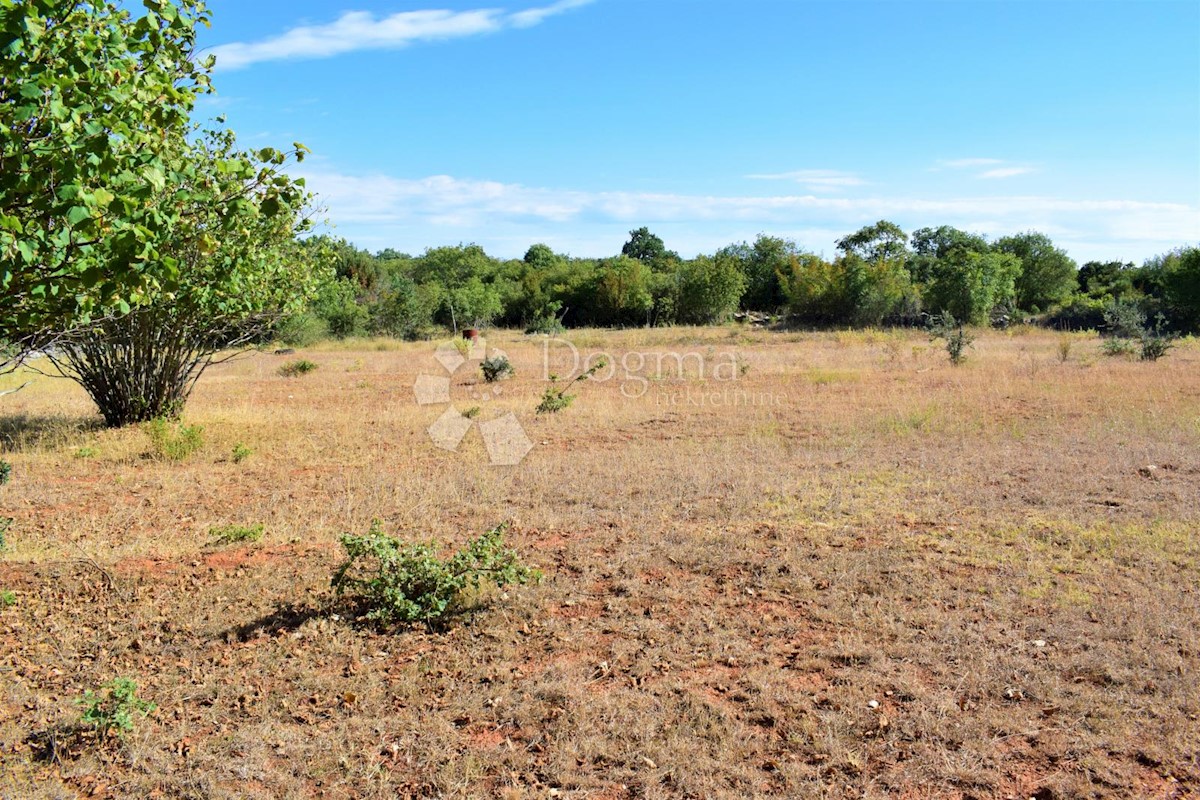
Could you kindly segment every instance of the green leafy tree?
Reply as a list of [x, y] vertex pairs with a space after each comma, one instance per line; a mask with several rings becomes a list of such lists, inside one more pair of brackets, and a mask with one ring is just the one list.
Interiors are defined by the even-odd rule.
[[993, 249], [998, 252], [1011, 254], [1021, 261], [1021, 270], [1015, 282], [1015, 301], [1018, 308], [1038, 312], [1066, 301], [1077, 284], [1077, 265], [1064, 251], [1054, 246], [1052, 241], [1044, 234], [1031, 231], [1025, 233], [1004, 237], [994, 243]]
[[1200, 247], [1188, 247], [1177, 251], [1177, 260], [1168, 273], [1166, 280], [1166, 299], [1169, 310], [1174, 320], [1181, 328], [1193, 332], [1200, 332]]
[[910, 253], [907, 246], [908, 236], [900, 227], [884, 219], [872, 225], [864, 227], [836, 243], [842, 254], [835, 266], [843, 286], [841, 293], [850, 307], [848, 318], [842, 321], [860, 325], [876, 325], [893, 316], [901, 316], [907, 299], [913, 296], [907, 264]]
[[153, 198], [162, 215], [174, 219], [175, 227], [154, 244], [160, 253], [169, 253], [178, 273], [171, 283], [145, 287], [130, 308], [111, 309], [88, 325], [77, 324], [58, 333], [56, 348], [47, 355], [63, 375], [77, 381], [95, 401], [107, 424], [114, 427], [180, 413], [195, 383], [219, 353], [266, 339], [281, 319], [302, 309], [323, 278], [316, 249], [300, 245], [295, 238], [309, 227], [310, 194], [281, 171], [292, 157], [303, 158], [302, 148], [289, 153], [268, 148], [252, 152], [238, 151], [232, 131], [213, 131], [193, 140], [176, 139], [175, 168]]
[[495, 266], [493, 261], [479, 245], [472, 244], [427, 249], [423, 255], [415, 260], [412, 277], [419, 285], [434, 284], [440, 288], [442, 301], [439, 321], [448, 323], [455, 332], [463, 325], [472, 325], [475, 309], [464, 309], [459, 307], [460, 300], [480, 300], [481, 292], [474, 286], [467, 286], [472, 279], [482, 281], [493, 274]]
[[651, 270], [643, 261], [626, 256], [602, 260], [597, 267], [595, 282], [595, 302], [600, 324], [615, 325], [641, 324], [653, 307], [653, 296], [651, 290]]
[[740, 304], [743, 309], [770, 312], [775, 312], [787, 304], [788, 300], [780, 280], [780, 275], [789, 273], [792, 258], [802, 252], [795, 242], [786, 239], [760, 234], [751, 246], [744, 242], [727, 246], [718, 251], [717, 258], [734, 258], [745, 276], [745, 288]]
[[948, 313], [965, 324], [986, 324], [993, 309], [1012, 303], [1015, 296], [1015, 282], [1021, 267], [1020, 261], [1012, 254], [991, 252], [983, 253], [959, 249], [954, 249], [933, 264], [929, 282], [925, 288], [925, 307], [941, 313]]
[[[115, 1], [0, 0], [0, 295], [0, 338], [20, 346], [10, 368], [26, 353], [95, 318], [126, 312], [153, 297], [177, 293], [185, 281], [175, 232], [191, 203], [163, 201], [173, 186], [184, 184], [208, 192], [179, 143], [190, 133], [190, 115], [197, 95], [208, 91], [211, 62], [195, 59], [195, 27], [208, 22], [202, 4], [193, 0], [144, 0], [145, 13], [136, 19]], [[217, 210], [214, 230], [225, 231], [237, 223], [253, 200], [228, 196], [231, 205]], [[195, 245], [210, 250], [215, 243], [198, 235]]]
[[425, 287], [418, 286], [404, 274], [392, 274], [384, 279], [384, 285], [370, 310], [372, 332], [408, 339], [417, 339], [424, 335], [432, 325], [435, 311], [441, 296]]
[[343, 339], [365, 335], [370, 316], [367, 308], [360, 304], [356, 285], [349, 279], [342, 277], [333, 277], [321, 286], [311, 306], [313, 313], [324, 323], [325, 331], [331, 336], [337, 339]]
[[787, 301], [789, 313], [799, 321], [812, 324], [828, 324], [846, 321], [853, 311], [852, 299], [848, 295], [841, 265], [827, 261], [814, 254], [801, 253], [790, 257], [785, 271], [779, 273], [780, 283]]
[[1119, 300], [1133, 294], [1134, 290], [1133, 283], [1136, 270], [1134, 264], [1117, 261], [1102, 262], [1090, 261], [1081, 266], [1077, 275], [1077, 290], [1091, 298]]
[[631, 237], [622, 247], [621, 255], [640, 261], [657, 271], [668, 271], [672, 265], [680, 260], [679, 256], [676, 252], [667, 250], [665, 244], [661, 238], [650, 232], [646, 226], [629, 232]]
[[937, 228], [924, 228], [914, 231], [911, 236], [912, 254], [908, 260], [907, 265], [912, 279], [919, 284], [930, 282], [933, 277], [938, 259], [949, 258], [953, 254], [967, 252], [986, 253], [991, 251], [991, 247], [983, 236], [963, 231], [951, 226], [941, 226]]
[[710, 324], [724, 321], [736, 310], [745, 286], [745, 277], [736, 259], [719, 253], [714, 257], [700, 256], [693, 260], [683, 263], [678, 272], [678, 297], [675, 311], [679, 322], [697, 324]]
[[1142, 305], [1150, 316], [1162, 313], [1170, 325], [1183, 330], [1200, 331], [1200, 248], [1193, 246], [1179, 248], [1170, 252], [1148, 259], [1135, 276], [1135, 287], [1145, 295]]
[[478, 276], [472, 276], [462, 285], [450, 291], [448, 305], [456, 310], [458, 321], [472, 327], [481, 327], [489, 325], [503, 310], [500, 294], [494, 285], [484, 283]]
[[848, 309], [847, 318], [839, 321], [861, 326], [879, 325], [887, 320], [909, 321], [919, 314], [919, 303], [903, 261], [881, 256], [870, 262], [855, 254], [845, 254], [834, 263], [835, 272], [840, 283], [839, 293]]
[[837, 241], [837, 246], [843, 253], [855, 255], [868, 262], [875, 263], [883, 260], [903, 264], [908, 254], [907, 244], [908, 238], [904, 231], [895, 224], [885, 220], [881, 220], [873, 225], [865, 227]]

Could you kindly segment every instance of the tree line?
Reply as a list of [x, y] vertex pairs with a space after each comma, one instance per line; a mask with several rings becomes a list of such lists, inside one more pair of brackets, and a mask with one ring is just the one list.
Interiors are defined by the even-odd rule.
[[947, 314], [970, 325], [999, 324], [1032, 317], [1045, 324], [1064, 329], [1104, 329], [1106, 312], [1121, 304], [1180, 333], [1200, 329], [1200, 248], [1186, 247], [1152, 258], [1141, 266], [1115, 261], [1077, 264], [1045, 234], [1032, 231], [991, 240], [950, 226], [920, 228], [910, 234], [885, 219], [841, 238], [832, 260], [809, 252], [792, 240], [766, 235], [690, 259], [682, 258], [645, 227], [631, 231], [618, 256], [579, 259], [534, 243], [521, 259], [496, 259], [474, 244], [431, 248], [415, 256], [388, 249], [372, 254], [345, 241], [322, 237], [309, 238], [305, 246], [323, 253], [333, 275], [306, 310], [283, 321], [278, 334], [292, 344], [321, 338], [378, 335], [423, 339], [439, 331], [494, 325], [542, 333], [583, 326], [616, 327], [719, 323], [740, 312], [758, 312], [803, 326], [920, 325], [930, 314]]
[[1149, 319], [1178, 332], [1200, 329], [1200, 249], [1186, 246], [1141, 265], [1090, 262], [1079, 268], [1044, 235], [1033, 232], [989, 240], [948, 226], [906, 232], [884, 220], [842, 238], [832, 259], [814, 255], [790, 240], [765, 235], [690, 259], [681, 258], [645, 227], [632, 231], [618, 254], [602, 259], [573, 258], [536, 243], [518, 260], [497, 260], [476, 245], [431, 248], [416, 257], [387, 250], [372, 254], [329, 236], [311, 236], [314, 197], [286, 170], [308, 152], [299, 142], [285, 148], [242, 149], [222, 118], [201, 125], [194, 120], [197, 99], [212, 90], [213, 61], [196, 50], [196, 28], [210, 21], [202, 0], [143, 0], [140, 16], [118, 1], [0, 0], [0, 375], [26, 364], [77, 381], [95, 401], [107, 424], [115, 426], [178, 415], [198, 377], [223, 352], [276, 338], [297, 342], [370, 334], [417, 338], [489, 324], [549, 333], [567, 326], [649, 326], [719, 323], [739, 311], [764, 313], [807, 325], [915, 324], [929, 314], [981, 324], [1031, 312], [1062, 326], [1098, 327], [1112, 319], [1134, 332]]

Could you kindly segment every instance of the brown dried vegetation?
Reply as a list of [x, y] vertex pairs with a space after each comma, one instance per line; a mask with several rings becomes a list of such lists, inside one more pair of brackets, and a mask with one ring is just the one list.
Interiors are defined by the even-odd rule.
[[[483, 405], [483, 420], [513, 409], [537, 446], [518, 467], [490, 467], [477, 431], [453, 454], [432, 447], [423, 431], [443, 410], [414, 404], [411, 388], [418, 373], [438, 374], [429, 344], [305, 350], [321, 368], [301, 384], [277, 377], [278, 358], [262, 354], [213, 368], [198, 386], [186, 420], [205, 426], [205, 448], [181, 463], [149, 459], [143, 430], [98, 431], [85, 398], [70, 386], [41, 379], [0, 406], [0, 454], [14, 465], [12, 482], [0, 489], [0, 516], [13, 517], [0, 583], [18, 599], [0, 615], [0, 797], [576, 797], [580, 798], [903, 797], [1190, 797], [1200, 794], [1200, 540], [1200, 347], [1186, 343], [1156, 365], [1104, 359], [1082, 338], [1063, 363], [1054, 334], [982, 334], [966, 365], [953, 369], [920, 333], [776, 334], [731, 328], [576, 334], [583, 352], [688, 352], [714, 359], [737, 353], [738, 379], [724, 383], [668, 373], [636, 398], [616, 380], [587, 383], [563, 414], [535, 416], [544, 353], [538, 340], [497, 334], [517, 373], [497, 394], [467, 367], [454, 376], [458, 405]], [[547, 575], [540, 586], [515, 587], [444, 632], [382, 632], [349, 620], [328, 591], [340, 532], [364, 532], [376, 516], [388, 531], [458, 545], [506, 518], [515, 522], [507, 541]], [[123, 741], [96, 742], [77, 728], [76, 697], [122, 674], [159, 708]], [[218, 524], [265, 524], [260, 543], [214, 549], [207, 531]], [[227, 455], [240, 442], [255, 455], [237, 465]]]

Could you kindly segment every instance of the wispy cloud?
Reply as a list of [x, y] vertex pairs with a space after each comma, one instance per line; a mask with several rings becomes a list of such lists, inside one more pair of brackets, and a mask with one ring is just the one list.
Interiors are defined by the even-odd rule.
[[353, 51], [403, 48], [413, 43], [451, 39], [493, 33], [509, 28], [528, 28], [539, 24], [547, 18], [588, 4], [594, 0], [560, 0], [552, 5], [510, 13], [502, 9], [482, 9], [466, 11], [424, 10], [401, 12], [378, 18], [370, 12], [352, 11], [344, 13], [334, 23], [295, 27], [280, 35], [255, 42], [236, 42], [215, 46], [210, 52], [216, 56], [216, 69], [229, 71], [268, 61], [326, 58]]
[[974, 177], [989, 180], [1009, 178], [1033, 173], [1037, 171], [1033, 166], [1013, 164], [1002, 159], [994, 158], [958, 158], [938, 161], [933, 171], [938, 171], [942, 169], [963, 170], [983, 170], [974, 173]]
[[407, 228], [423, 238], [424, 245], [437, 244], [438, 230], [465, 240], [477, 238], [477, 231], [522, 228], [553, 232], [599, 225], [663, 224], [685, 229], [694, 224], [697, 237], [716, 226], [749, 230], [786, 230], [802, 219], [813, 226], [846, 232], [884, 217], [910, 227], [950, 224], [994, 236], [1030, 229], [1063, 232], [1065, 238], [1115, 242], [1146, 248], [1146, 256], [1158, 251], [1164, 241], [1171, 247], [1193, 240], [1200, 227], [1200, 207], [1175, 203], [1158, 203], [1124, 200], [1083, 200], [1031, 195], [935, 198], [905, 196], [852, 198], [806, 195], [723, 196], [636, 192], [592, 192], [458, 178], [444, 175], [410, 179], [379, 175], [357, 176], [316, 169], [304, 172], [310, 188], [319, 193], [334, 223], [376, 230]]
[[1015, 167], [1004, 167], [987, 170], [978, 175], [979, 178], [988, 179], [1002, 179], [1032, 173], [1037, 171], [1031, 167], [1013, 166]]
[[511, 14], [509, 18], [513, 27], [522, 28], [532, 27], [539, 24], [547, 18], [590, 4], [594, 0], [560, 0], [547, 7], [529, 9]]
[[838, 190], [850, 187], [865, 185], [865, 181], [854, 174], [831, 170], [806, 169], [778, 173], [758, 174], [752, 174], [745, 176], [750, 179], [788, 181], [797, 183], [812, 191]]
[[998, 165], [1004, 163], [1003, 160], [994, 158], [962, 158], [958, 159], [942, 160], [937, 163], [942, 167], [953, 169], [968, 169]]

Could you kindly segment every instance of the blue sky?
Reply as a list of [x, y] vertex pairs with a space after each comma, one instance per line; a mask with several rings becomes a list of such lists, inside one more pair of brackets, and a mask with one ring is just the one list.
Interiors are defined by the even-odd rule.
[[201, 47], [217, 55], [216, 95], [201, 102], [202, 114], [224, 113], [247, 147], [304, 142], [315, 154], [296, 170], [321, 197], [335, 234], [373, 251], [388, 247], [416, 254], [431, 246], [475, 242], [498, 257], [519, 257], [536, 241], [579, 257], [617, 254], [631, 229], [645, 224], [685, 257], [767, 233], [791, 238], [815, 252], [833, 255], [835, 239], [884, 217], [907, 229], [948, 224], [994, 237], [1031, 229], [1045, 232], [1077, 260], [1135, 260], [1200, 240], [1200, 1], [808, 2], [801, 0], [526, 0], [519, 2], [391, 0], [209, 0], [213, 26], [201, 34]]

